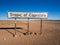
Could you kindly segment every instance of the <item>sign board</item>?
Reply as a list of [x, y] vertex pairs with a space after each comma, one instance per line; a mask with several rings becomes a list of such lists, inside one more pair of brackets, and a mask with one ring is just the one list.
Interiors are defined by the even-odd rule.
[[48, 13], [46, 12], [8, 12], [8, 18], [34, 18], [32, 19], [37, 18], [48, 18]]

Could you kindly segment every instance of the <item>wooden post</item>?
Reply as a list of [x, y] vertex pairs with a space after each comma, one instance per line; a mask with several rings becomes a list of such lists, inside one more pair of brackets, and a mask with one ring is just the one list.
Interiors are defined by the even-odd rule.
[[15, 19], [15, 36], [16, 34], [16, 17]]
[[27, 33], [29, 33], [29, 19], [28, 17], [28, 22], [27, 29]]
[[41, 22], [40, 27], [40, 34], [42, 34], [42, 18], [41, 20], [40, 24]]

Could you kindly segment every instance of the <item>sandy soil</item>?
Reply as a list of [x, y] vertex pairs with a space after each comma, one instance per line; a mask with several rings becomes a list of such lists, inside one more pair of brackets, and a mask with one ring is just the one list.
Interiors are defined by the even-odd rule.
[[[17, 27], [20, 27], [24, 29], [15, 29], [17, 30], [16, 33], [17, 36], [15, 37], [13, 37], [13, 34], [15, 34], [15, 30], [13, 29], [0, 29], [0, 45], [60, 45], [60, 21], [52, 20], [54, 21], [50, 20], [43, 20], [42, 27], [42, 34], [40, 34], [40, 27], [41, 29], [40, 25], [41, 25], [39, 20], [32, 20], [34, 21], [30, 20], [29, 23], [29, 31], [33, 33], [30, 35], [31, 34], [27, 35], [23, 35], [23, 33], [27, 31], [28, 27], [27, 29], [28, 24], [27, 26], [28, 22], [27, 20], [19, 20], [21, 21], [17, 20], [16, 23]], [[10, 20], [0, 20], [0, 28], [3, 27], [14, 27], [14, 22], [16, 21]], [[35, 35], [34, 32], [38, 33]]]

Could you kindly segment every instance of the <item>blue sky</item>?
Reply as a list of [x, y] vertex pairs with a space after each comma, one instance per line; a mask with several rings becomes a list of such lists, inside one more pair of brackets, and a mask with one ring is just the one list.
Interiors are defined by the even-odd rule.
[[0, 0], [0, 20], [4, 20], [8, 19], [7, 16], [7, 12], [10, 11], [24, 12], [48, 12], [48, 19], [56, 20], [60, 20], [60, 0]]

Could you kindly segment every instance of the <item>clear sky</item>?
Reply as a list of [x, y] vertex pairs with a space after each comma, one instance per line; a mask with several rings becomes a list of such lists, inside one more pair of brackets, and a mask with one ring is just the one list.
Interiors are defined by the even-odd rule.
[[48, 19], [56, 20], [54, 19], [59, 20], [60, 20], [60, 0], [0, 0], [0, 20], [8, 19], [7, 16], [7, 12], [10, 11], [24, 12], [48, 12]]

